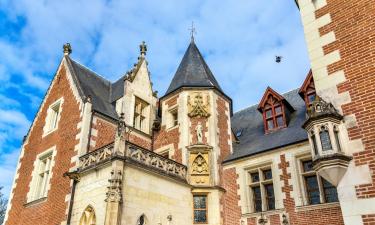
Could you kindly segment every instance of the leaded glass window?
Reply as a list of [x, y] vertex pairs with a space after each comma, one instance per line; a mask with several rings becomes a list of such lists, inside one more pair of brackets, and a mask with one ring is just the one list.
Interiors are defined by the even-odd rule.
[[306, 196], [306, 200], [307, 204], [311, 205], [323, 203], [337, 202], [338, 200], [337, 191], [335, 187], [330, 183], [316, 173], [313, 169], [313, 165], [312, 160], [306, 160], [301, 162], [302, 175], [304, 182], [304, 187]]
[[266, 169], [260, 168], [256, 170], [249, 173], [250, 177], [250, 188], [252, 199], [251, 199], [253, 207], [253, 212], [258, 212], [275, 209], [275, 198], [273, 186], [272, 174], [272, 170], [267, 168]]
[[193, 196], [194, 214], [194, 223], [196, 224], [203, 223], [207, 223], [207, 195], [195, 195]]
[[328, 130], [326, 127], [322, 127], [320, 133], [320, 137], [322, 148], [323, 151], [332, 150], [332, 147], [330, 138]]
[[322, 180], [323, 188], [324, 190], [325, 202], [338, 202], [338, 199], [337, 190], [333, 185], [323, 178], [321, 178]]

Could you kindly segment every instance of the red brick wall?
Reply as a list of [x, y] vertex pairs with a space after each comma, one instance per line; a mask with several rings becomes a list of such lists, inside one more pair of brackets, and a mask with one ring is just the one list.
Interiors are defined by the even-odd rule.
[[[128, 141], [137, 145], [146, 149], [152, 150], [151, 149], [151, 140], [150, 138], [142, 137], [139, 136], [131, 133], [130, 134], [128, 138]], [[135, 132], [134, 130], [133, 132]]]
[[226, 100], [219, 96], [216, 102], [217, 106], [217, 115], [218, 127], [219, 143], [220, 154], [217, 162], [219, 166], [219, 170], [220, 186], [224, 187], [226, 191], [223, 196], [220, 200], [222, 206], [221, 214], [223, 221], [225, 225], [238, 225], [241, 218], [241, 212], [238, 203], [240, 197], [237, 193], [238, 185], [236, 182], [237, 176], [235, 169], [229, 169], [223, 171], [222, 162], [230, 153], [230, 144], [229, 146], [230, 137], [229, 130], [232, 129], [228, 126], [229, 116], [229, 109], [226, 105]]
[[97, 134], [96, 136], [91, 133], [91, 141], [95, 141], [95, 146], [90, 146], [91, 150], [99, 148], [104, 146], [112, 142], [114, 142], [115, 138], [116, 130], [116, 124], [113, 123], [105, 120], [98, 117], [95, 117], [96, 121], [96, 123], [92, 123], [92, 124], [91, 128], [97, 130]]
[[[173, 144], [174, 148], [174, 155], [171, 156], [171, 160], [172, 159], [180, 163], [182, 163], [182, 154], [181, 149], [178, 148], [178, 144], [180, 135], [178, 126], [172, 129], [168, 130], [167, 130], [166, 126], [162, 126], [160, 131], [155, 133], [154, 140], [154, 149], [157, 149], [170, 144]], [[172, 107], [177, 104], [177, 100], [179, 96], [177, 93], [176, 95], [166, 101], [166, 105], [169, 107]]]
[[332, 22], [319, 30], [322, 36], [333, 30], [337, 40], [331, 44], [324, 47], [324, 53], [326, 54], [336, 50], [340, 51], [341, 60], [329, 66], [329, 72], [330, 74], [340, 70], [344, 70], [346, 81], [338, 86], [339, 93], [349, 91], [351, 102], [342, 106], [344, 115], [348, 115], [355, 114], [358, 126], [348, 129], [348, 133], [351, 140], [361, 138], [364, 145], [365, 151], [360, 152], [353, 154], [356, 165], [368, 164], [372, 174], [372, 183], [363, 185], [356, 187], [358, 198], [371, 198], [375, 197], [375, 122], [374, 118], [375, 112], [375, 106], [374, 102], [375, 94], [375, 2], [371, 0], [344, 1], [338, 0], [327, 0], [327, 5], [315, 13], [318, 18], [330, 12]]
[[363, 225], [374, 225], [375, 223], [375, 214], [372, 214], [368, 215], [362, 215]]
[[[51, 88], [50, 93], [46, 98], [44, 106], [40, 109], [40, 113], [34, 124], [34, 127], [29, 135], [28, 142], [24, 147], [24, 157], [20, 160], [21, 166], [18, 172], [20, 175], [16, 181], [17, 183], [12, 201], [12, 205], [6, 225], [24, 225], [28, 224], [49, 225], [54, 225], [59, 224], [66, 219], [65, 213], [67, 208], [65, 197], [71, 191], [69, 178], [64, 178], [62, 175], [72, 167], [71, 158], [75, 155], [74, 148], [77, 143], [76, 136], [79, 132], [76, 125], [81, 121], [80, 114], [79, 104], [76, 100], [71, 90], [64, 66], [59, 73], [56, 82]], [[55, 157], [55, 164], [52, 170], [53, 175], [50, 180], [51, 186], [46, 201], [25, 207], [26, 199], [33, 169], [33, 165], [37, 155], [38, 154], [55, 145], [57, 153]], [[62, 106], [61, 117], [58, 124], [58, 129], [52, 133], [42, 138], [43, 128], [45, 124], [46, 113], [50, 104], [61, 97], [65, 97]]]
[[223, 171], [223, 187], [226, 191], [221, 200], [221, 203], [223, 207], [223, 221], [225, 225], [238, 225], [241, 218], [241, 210], [238, 204], [240, 197], [237, 193], [239, 187], [236, 181], [238, 176], [236, 173], [236, 169], [235, 168], [231, 168]]

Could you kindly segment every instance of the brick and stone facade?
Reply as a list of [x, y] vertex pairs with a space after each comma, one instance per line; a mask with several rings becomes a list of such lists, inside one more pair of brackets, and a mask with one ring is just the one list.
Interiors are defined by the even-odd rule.
[[[375, 109], [372, 99], [375, 95], [374, 58], [374, 3], [367, 0], [350, 1], [328, 0], [298, 0], [312, 69], [304, 83], [311, 81], [315, 100], [306, 103], [306, 96], [301, 97], [301, 91], [293, 90], [282, 95], [273, 90], [272, 106], [267, 102], [249, 107], [236, 113], [232, 113], [232, 100], [223, 91], [192, 40], [165, 95], [159, 98], [153, 90], [145, 56], [147, 51], [145, 43], [140, 44], [140, 55], [134, 67], [116, 82], [110, 82], [70, 58], [70, 45], [64, 45], [64, 57], [23, 144], [5, 220], [5, 225], [38, 224], [85, 225], [89, 223], [110, 225], [127, 224], [168, 224], [191, 225], [202, 219], [204, 224], [215, 225], [302, 225], [307, 224], [326, 225], [375, 225], [375, 141], [373, 116]], [[51, 168], [46, 186], [48, 195], [31, 200], [30, 190], [35, 177], [41, 176], [38, 162], [40, 154], [52, 148]], [[56, 130], [45, 132], [51, 106], [61, 98]], [[323, 103], [334, 111], [334, 117], [319, 114], [319, 119], [310, 117], [316, 105]], [[194, 201], [198, 197], [206, 200], [197, 210]], [[318, 168], [320, 161], [328, 161], [329, 166]], [[340, 176], [332, 178], [329, 173], [323, 174], [324, 169]], [[306, 177], [315, 177], [316, 183], [308, 183]], [[260, 196], [256, 196], [255, 187], [259, 187]], [[203, 210], [206, 214], [198, 216], [198, 210]], [[344, 157], [346, 164], [338, 161]], [[328, 139], [330, 148], [324, 144]]]
[[[371, 224], [371, 219], [375, 209], [374, 180], [374, 154], [375, 144], [373, 121], [374, 107], [371, 99], [375, 98], [374, 91], [374, 55], [375, 48], [373, 44], [375, 33], [373, 28], [375, 24], [374, 20], [375, 16], [373, 12], [374, 2], [365, 0], [355, 1], [321, 0], [314, 1], [300, 0], [299, 5], [312, 67], [317, 93], [328, 98], [341, 111], [345, 118], [345, 123], [347, 130], [347, 142], [353, 157], [353, 161], [350, 165], [347, 174], [339, 186], [340, 200], [343, 211], [344, 219], [346, 224]], [[367, 173], [371, 176], [362, 176]], [[358, 178], [353, 180], [353, 176]]]

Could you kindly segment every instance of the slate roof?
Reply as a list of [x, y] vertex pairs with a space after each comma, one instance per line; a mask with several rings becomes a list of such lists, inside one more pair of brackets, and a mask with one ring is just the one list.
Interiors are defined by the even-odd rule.
[[182, 87], [212, 87], [217, 89], [222, 92], [223, 92], [220, 86], [212, 73], [209, 68], [200, 52], [197, 47], [193, 40], [191, 41], [175, 74], [165, 94], [166, 95]]
[[231, 161], [281, 147], [307, 140], [307, 132], [301, 127], [306, 118], [306, 107], [304, 102], [298, 93], [298, 88], [282, 95], [291, 105], [295, 110], [290, 116], [290, 120], [287, 127], [265, 135], [262, 114], [257, 109], [258, 105], [254, 105], [235, 113], [234, 114], [231, 119], [232, 129], [235, 135], [241, 133], [238, 137], [240, 143], [233, 143], [233, 153], [225, 159], [225, 162]]
[[84, 99], [89, 96], [91, 97], [93, 110], [114, 119], [119, 119], [116, 111], [114, 102], [123, 95], [124, 86], [124, 82], [123, 78], [118, 80], [113, 84], [96, 73], [90, 70], [67, 56], [66, 58], [71, 71], [72, 71], [74, 79], [82, 97]]

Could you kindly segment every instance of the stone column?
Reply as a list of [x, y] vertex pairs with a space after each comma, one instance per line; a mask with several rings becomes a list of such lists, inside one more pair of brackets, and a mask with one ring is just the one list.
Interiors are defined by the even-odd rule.
[[122, 199], [122, 188], [123, 172], [123, 168], [124, 166], [122, 161], [117, 160], [113, 162], [112, 161], [112, 166], [111, 177], [109, 180], [109, 184], [107, 194], [106, 192], [107, 197], [106, 200], [107, 204], [106, 206], [105, 225], [120, 225], [121, 221]]

